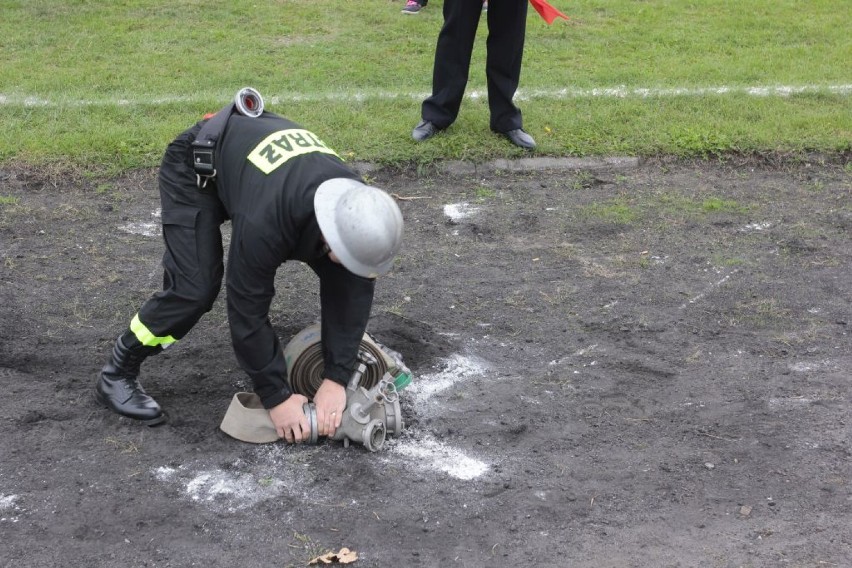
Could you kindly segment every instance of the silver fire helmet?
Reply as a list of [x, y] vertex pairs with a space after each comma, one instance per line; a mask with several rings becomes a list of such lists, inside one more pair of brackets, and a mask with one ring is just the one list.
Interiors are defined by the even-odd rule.
[[375, 278], [388, 272], [402, 243], [403, 218], [400, 209], [392, 197], [384, 191], [352, 179], [334, 178], [323, 182], [317, 189], [314, 200], [314, 209], [319, 226], [328, 245], [344, 267], [354, 274], [368, 278]]

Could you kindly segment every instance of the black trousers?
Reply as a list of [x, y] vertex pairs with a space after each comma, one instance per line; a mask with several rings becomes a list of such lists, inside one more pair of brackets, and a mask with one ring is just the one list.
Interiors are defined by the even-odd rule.
[[[471, 57], [476, 33], [482, 13], [482, 0], [445, 0], [443, 7], [444, 24], [438, 36], [433, 73], [433, 94], [422, 103], [422, 118], [431, 122], [440, 128], [447, 128], [457, 117], [468, 79]], [[512, 100], [519, 83], [524, 45], [528, 0], [496, 0], [489, 3], [487, 14], [488, 29], [486, 71], [491, 130], [503, 132], [523, 127], [521, 111], [513, 104]]]
[[197, 187], [192, 162], [190, 147], [200, 128], [200, 123], [181, 134], [168, 147], [163, 158], [159, 174], [163, 235], [166, 249], [163, 258], [163, 288], [143, 304], [138, 313], [138, 319], [144, 327], [141, 333], [131, 325], [137, 339], [144, 344], [158, 343], [164, 346], [185, 336], [204, 314], [210, 310], [220, 290], [224, 272], [221, 225], [228, 217], [212, 183], [202, 190]]

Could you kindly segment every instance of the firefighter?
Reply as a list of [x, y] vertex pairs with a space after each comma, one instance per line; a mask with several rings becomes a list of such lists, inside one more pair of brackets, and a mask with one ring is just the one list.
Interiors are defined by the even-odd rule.
[[[301, 442], [311, 431], [302, 407], [309, 400], [289, 388], [282, 348], [268, 318], [277, 268], [288, 259], [307, 263], [319, 277], [324, 378], [314, 398], [320, 435], [332, 436], [340, 424], [346, 401], [345, 386], [351, 375], [371, 309], [376, 278], [389, 270], [401, 245], [403, 221], [399, 208], [390, 194], [368, 185], [313, 133], [284, 118], [266, 111], [250, 117], [233, 110], [233, 106], [183, 132], [166, 148], [159, 174], [163, 235], [165, 243], [163, 289], [146, 301], [114, 344], [110, 358], [101, 371], [96, 388], [96, 400], [116, 413], [153, 426], [166, 420], [160, 406], [137, 381], [142, 361], [181, 340], [214, 304], [224, 276], [221, 224], [230, 219], [232, 226], [226, 283], [229, 326], [236, 358], [251, 380], [277, 431], [288, 442]], [[218, 120], [219, 125], [205, 156], [197, 151], [203, 132]]]

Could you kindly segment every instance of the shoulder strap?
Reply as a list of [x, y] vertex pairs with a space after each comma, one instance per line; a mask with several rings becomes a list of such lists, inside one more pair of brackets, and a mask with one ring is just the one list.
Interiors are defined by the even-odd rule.
[[192, 144], [193, 164], [199, 189], [203, 189], [209, 180], [215, 178], [217, 172], [214, 163], [214, 155], [217, 143], [226, 126], [229, 119], [235, 108], [235, 103], [231, 103], [219, 111], [204, 124]]

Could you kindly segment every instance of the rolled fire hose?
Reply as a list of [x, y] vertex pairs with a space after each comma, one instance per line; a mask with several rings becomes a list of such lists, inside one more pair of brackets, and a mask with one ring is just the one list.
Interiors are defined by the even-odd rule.
[[[290, 387], [297, 393], [312, 399], [323, 380], [322, 374], [323, 364], [320, 323], [316, 323], [304, 329], [293, 337], [283, 350]], [[359, 352], [365, 352], [375, 360], [375, 364], [368, 364], [365, 372], [361, 378], [360, 385], [368, 390], [377, 384], [388, 371], [395, 377], [394, 381], [398, 392], [411, 382], [411, 373], [404, 364], [399, 354], [376, 342], [369, 334], [365, 333], [360, 344]]]
[[[399, 435], [404, 427], [397, 393], [411, 382], [411, 374], [398, 353], [382, 346], [365, 333], [359, 348], [359, 361], [346, 389], [347, 403], [340, 425], [332, 439], [344, 442], [347, 448], [351, 440], [362, 445], [370, 451], [378, 451], [383, 445], [388, 434]], [[322, 369], [323, 365], [320, 324], [315, 324], [299, 332], [285, 347], [284, 356], [290, 385], [294, 392], [312, 398], [322, 382]], [[313, 403], [307, 403], [303, 407], [311, 428], [309, 442], [317, 443], [319, 437], [316, 410]]]

